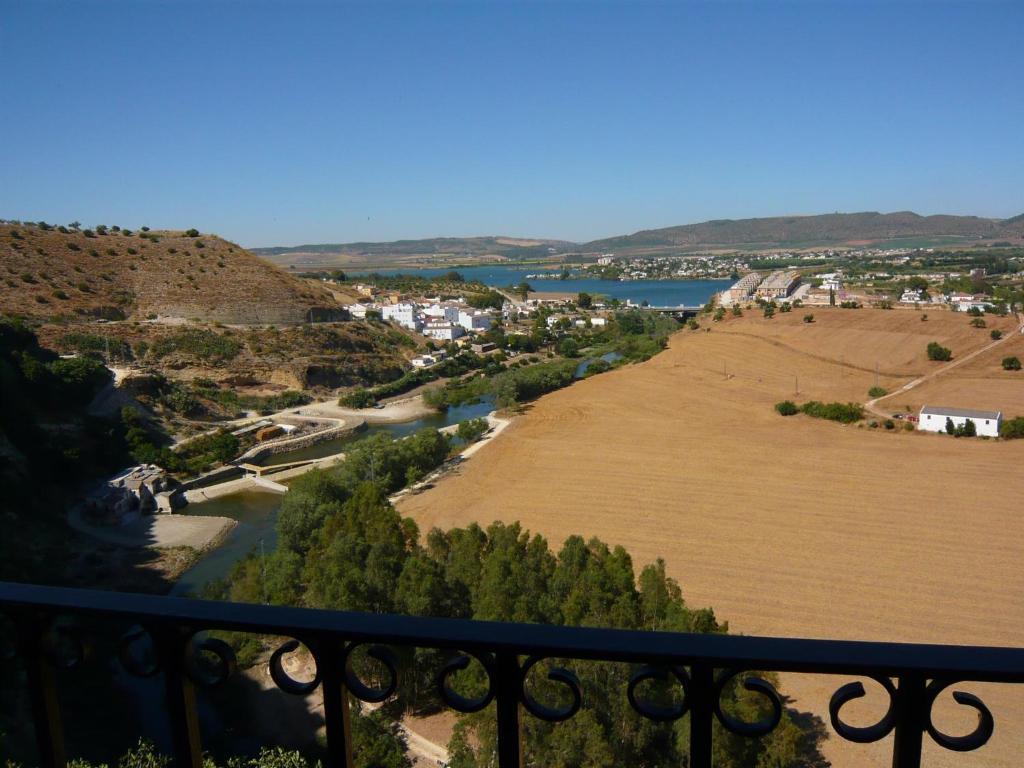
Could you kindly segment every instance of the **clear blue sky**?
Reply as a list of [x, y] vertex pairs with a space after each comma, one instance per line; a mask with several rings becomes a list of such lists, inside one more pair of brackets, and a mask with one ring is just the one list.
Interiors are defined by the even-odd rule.
[[580, 240], [714, 218], [868, 210], [1013, 216], [1024, 210], [1024, 2], [869, 4], [858, 2], [648, 4], [599, 2], [351, 4], [280, 2], [4, 2], [0, 14], [0, 218], [201, 229], [222, 234], [247, 246], [498, 233]]

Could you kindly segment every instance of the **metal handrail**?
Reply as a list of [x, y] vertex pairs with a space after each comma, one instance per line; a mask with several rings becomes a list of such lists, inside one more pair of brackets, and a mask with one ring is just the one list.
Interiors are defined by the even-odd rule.
[[[869, 728], [848, 726], [839, 715], [844, 704], [865, 694], [860, 682], [848, 683], [837, 690], [830, 703], [830, 720], [838, 735], [855, 742], [876, 741], [895, 731], [893, 765], [902, 768], [919, 766], [924, 732], [948, 750], [967, 751], [987, 743], [995, 723], [986, 705], [970, 693], [954, 692], [955, 701], [978, 711], [978, 725], [970, 735], [955, 737], [940, 732], [931, 722], [931, 707], [941, 690], [961, 681], [1024, 683], [1024, 649], [640, 631], [414, 617], [207, 601], [0, 582], [0, 612], [9, 617], [17, 629], [19, 653], [26, 659], [41, 763], [59, 768], [66, 765], [54, 670], [59, 663], [47, 638], [62, 630], [55, 618], [78, 615], [110, 619], [142, 627], [124, 640], [130, 644], [146, 633], [155, 647], [159, 670], [163, 671], [177, 765], [199, 768], [203, 761], [193, 686], [218, 682], [197, 674], [193, 658], [201, 650], [219, 658], [218, 680], [229, 675], [234, 662], [228, 645], [197, 633], [220, 630], [292, 637], [309, 647], [317, 666], [313, 683], [294, 681], [283, 670], [280, 657], [298, 646], [287, 642], [271, 657], [271, 676], [285, 692], [304, 694], [323, 685], [329, 765], [352, 765], [347, 692], [364, 701], [382, 701], [396, 689], [399, 670], [386, 645], [447, 649], [455, 656], [438, 674], [438, 690], [444, 702], [458, 711], [477, 711], [491, 701], [497, 702], [499, 767], [516, 768], [521, 764], [520, 709], [553, 722], [570, 718], [580, 706], [580, 685], [568, 670], [553, 670], [548, 677], [568, 687], [574, 703], [558, 711], [538, 704], [525, 689], [526, 674], [539, 660], [553, 658], [631, 663], [644, 666], [635, 672], [627, 690], [631, 706], [642, 716], [661, 721], [690, 714], [690, 764], [696, 768], [711, 766], [711, 720], [716, 717], [725, 728], [748, 737], [764, 736], [778, 724], [782, 709], [780, 697], [768, 682], [747, 676], [743, 686], [767, 699], [774, 713], [761, 723], [744, 723], [723, 712], [718, 700], [726, 683], [749, 670], [864, 676], [877, 680], [890, 695], [889, 712]], [[670, 668], [683, 689], [683, 704], [669, 714], [636, 697], [638, 683]], [[466, 700], [447, 687], [447, 677], [467, 665], [472, 656], [485, 667], [489, 689], [482, 699]], [[348, 660], [353, 649], [370, 644], [369, 653], [387, 668], [390, 682], [380, 690], [367, 686], [354, 673]], [[152, 674], [155, 670], [134, 669], [122, 659], [132, 674]]]

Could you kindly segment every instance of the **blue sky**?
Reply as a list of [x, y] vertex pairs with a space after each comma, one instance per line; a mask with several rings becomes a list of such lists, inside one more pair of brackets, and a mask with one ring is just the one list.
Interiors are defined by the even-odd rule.
[[627, 3], [591, 2], [355, 4], [283, 2], [4, 2], [0, 20], [0, 218], [202, 229], [250, 246], [504, 233], [580, 240], [706, 219], [865, 210], [1013, 216], [1024, 210], [1024, 3]]

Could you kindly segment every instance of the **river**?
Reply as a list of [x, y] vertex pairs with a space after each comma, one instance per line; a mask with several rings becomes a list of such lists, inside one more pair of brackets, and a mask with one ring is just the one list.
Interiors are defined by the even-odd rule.
[[[637, 304], [647, 301], [651, 306], [692, 306], [706, 303], [712, 295], [729, 287], [732, 281], [724, 279], [714, 280], [654, 280], [610, 281], [588, 278], [559, 280], [561, 268], [548, 265], [518, 266], [486, 265], [455, 268], [467, 281], [477, 281], [492, 287], [505, 287], [527, 281], [535, 291], [565, 293], [585, 292], [595, 295], [600, 294], [624, 301], [629, 300]], [[374, 273], [388, 276], [403, 275], [434, 277], [451, 272], [454, 268], [427, 268], [429, 269], [378, 270]], [[548, 273], [552, 274], [550, 279], [529, 278], [528, 275]], [[355, 272], [350, 277], [364, 276], [370, 272]]]
[[[185, 514], [227, 517], [238, 522], [218, 548], [209, 552], [179, 578], [172, 591], [173, 595], [198, 594], [205, 585], [228, 574], [235, 563], [253, 551], [271, 552], [276, 546], [276, 518], [283, 496], [269, 491], [248, 490], [192, 504], [185, 508]], [[306, 448], [274, 455], [268, 462], [277, 463], [329, 456], [344, 451], [346, 446], [377, 433], [386, 433], [395, 438], [404, 437], [424, 428], [438, 429], [459, 423], [463, 420], [485, 416], [494, 409], [493, 398], [488, 396], [476, 403], [452, 406], [448, 410], [403, 423], [371, 425], [367, 430], [355, 436], [328, 441]]]

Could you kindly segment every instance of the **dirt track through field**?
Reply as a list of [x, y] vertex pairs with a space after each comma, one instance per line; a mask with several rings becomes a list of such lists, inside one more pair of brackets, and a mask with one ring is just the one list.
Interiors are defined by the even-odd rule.
[[[863, 401], [879, 366], [879, 384], [892, 390], [928, 369], [924, 345], [936, 339], [963, 356], [989, 342], [987, 331], [967, 328], [967, 318], [944, 313], [924, 323], [908, 312], [817, 310], [813, 327], [785, 315], [770, 321], [750, 317], [675, 336], [669, 350], [647, 363], [597, 376], [539, 400], [484, 452], [427, 492], [404, 500], [399, 509], [423, 528], [517, 520], [557, 545], [576, 532], [627, 546], [638, 566], [663, 556], [691, 606], [709, 605], [737, 631], [752, 634], [990, 645], [1024, 645], [1024, 577], [1019, 500], [1024, 492], [1024, 443], [953, 439], [944, 436], [876, 430], [776, 414], [771, 406], [782, 398]], [[966, 758], [928, 747], [926, 765], [1017, 766], [1024, 751], [1024, 693], [1005, 687], [968, 686], [983, 697], [996, 715], [997, 731], [990, 745]], [[845, 680], [786, 676], [783, 683], [796, 708], [827, 718], [828, 696]], [[886, 765], [891, 741], [862, 747], [832, 737], [824, 750], [835, 766]], [[949, 732], [964, 733], [974, 725], [970, 715], [951, 704], [937, 708], [937, 722]], [[856, 725], [867, 724], [883, 699], [878, 692], [868, 702], [847, 708]], [[980, 380], [999, 380], [1003, 373], [996, 365], [975, 371]], [[777, 343], [760, 343], [751, 333]]]

